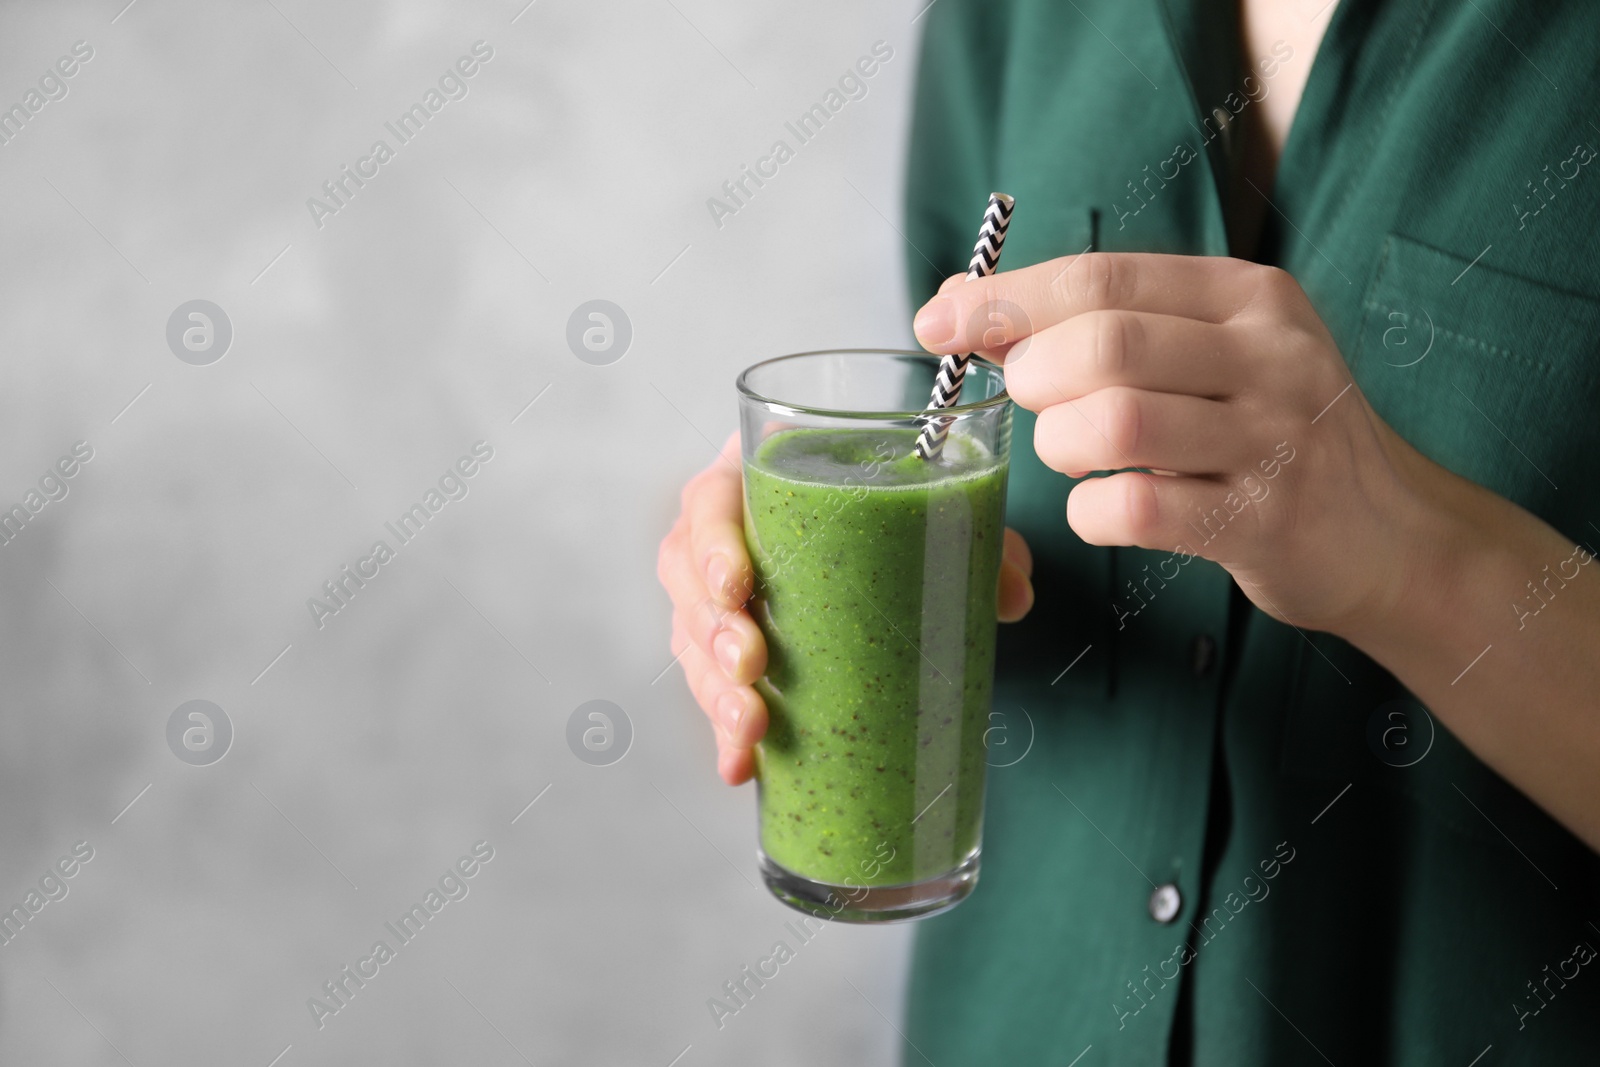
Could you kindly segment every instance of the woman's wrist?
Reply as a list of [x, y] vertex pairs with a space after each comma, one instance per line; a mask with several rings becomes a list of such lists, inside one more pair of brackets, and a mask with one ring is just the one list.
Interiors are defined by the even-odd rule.
[[1374, 586], [1361, 611], [1342, 622], [1333, 632], [1394, 671], [1394, 660], [1453, 648], [1466, 637], [1460, 631], [1482, 612], [1481, 593], [1503, 565], [1491, 516], [1496, 504], [1512, 506], [1427, 459], [1380, 421], [1378, 427], [1393, 476], [1392, 490], [1380, 520], [1387, 528], [1376, 540], [1388, 550], [1360, 564]]
[[1400, 452], [1391, 452], [1403, 487], [1391, 520], [1395, 523], [1392, 556], [1374, 568], [1386, 588], [1371, 600], [1378, 607], [1348, 621], [1337, 634], [1404, 679], [1414, 691], [1457, 682], [1487, 647], [1506, 638], [1518, 627], [1514, 605], [1529, 578], [1537, 577], [1545, 556], [1558, 560], [1563, 543], [1560, 535], [1517, 505], [1437, 465], [1400, 440]]

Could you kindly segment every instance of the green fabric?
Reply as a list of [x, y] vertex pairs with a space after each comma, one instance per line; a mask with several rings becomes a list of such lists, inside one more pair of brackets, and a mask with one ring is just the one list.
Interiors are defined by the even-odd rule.
[[[1389, 719], [1400, 683], [1342, 641], [1280, 625], [1239, 601], [1225, 572], [1202, 559], [1180, 565], [1168, 553], [1086, 547], [1064, 524], [1070, 480], [1043, 467], [1031, 451], [1032, 416], [1018, 412], [1008, 520], [1028, 537], [1036, 560], [1037, 607], [1023, 624], [1003, 628], [996, 705], [1008, 742], [990, 776], [981, 885], [964, 905], [919, 926], [910, 988], [904, 1063], [1030, 1065], [1102, 1065], [1471, 1064], [1549, 1064], [1600, 1063], [1600, 966], [1572, 967], [1578, 943], [1600, 948], [1600, 860], [1463, 747], [1420, 711]], [[1599, 542], [1600, 503], [1589, 477], [1600, 449], [1596, 340], [1600, 335], [1600, 161], [1575, 163], [1575, 145], [1599, 146], [1595, 42], [1600, 13], [1578, 0], [1342, 0], [1316, 57], [1282, 162], [1259, 258], [1287, 268], [1305, 287], [1371, 402], [1401, 435], [1440, 463], [1527, 507], [1575, 540]], [[1203, 118], [1241, 88], [1233, 5], [1182, 0], [942, 0], [928, 11], [908, 174], [909, 260], [919, 298], [964, 266], [989, 191], [1018, 197], [1002, 267], [1013, 269], [1086, 249], [1228, 254], [1220, 189], [1222, 139], [1207, 144]], [[1152, 882], [1178, 885], [1183, 909], [1171, 925], [1150, 917]], [[1172, 170], [1179, 145], [1195, 157], [1140, 202], [1128, 185]], [[1395, 723], [1406, 724], [1410, 750], [1372, 742]], [[1215, 663], [1196, 671], [1202, 634], [1216, 642]]]

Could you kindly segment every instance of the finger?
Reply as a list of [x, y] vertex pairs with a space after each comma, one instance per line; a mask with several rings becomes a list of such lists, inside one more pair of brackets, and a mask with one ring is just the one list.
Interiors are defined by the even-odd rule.
[[736, 433], [726, 443], [718, 460], [691, 480], [683, 491], [683, 510], [689, 533], [691, 557], [709, 594], [722, 608], [738, 608], [748, 599], [752, 586], [752, 573], [744, 542], [742, 525], [743, 491], [739, 463], [739, 445]]
[[675, 626], [674, 645], [692, 695], [712, 725], [714, 740], [717, 746], [719, 772], [729, 784], [736, 785], [750, 777], [749, 746], [754, 744], [765, 731], [765, 707], [753, 689], [730, 684], [719, 678], [717, 666]]
[[[1000, 305], [993, 305], [986, 309], [985, 313], [967, 324], [967, 329], [962, 333], [969, 345], [963, 352], [969, 352], [997, 365], [1003, 364], [1012, 343], [1005, 340], [1006, 334], [998, 318], [1008, 314], [1015, 315], [1015, 311]], [[944, 294], [968, 280], [967, 274], [949, 276], [941, 285], [937, 293]]]
[[754, 778], [754, 765], [753, 750], [749, 748], [737, 748], [735, 749], [719, 750], [718, 773], [727, 785], [737, 786]]
[[681, 660], [691, 692], [716, 729], [720, 744], [736, 747], [749, 747], [759, 741], [766, 729], [765, 705], [752, 686], [732, 683], [713, 659], [697, 647], [691, 645]]
[[[978, 347], [994, 349], [1088, 311], [1118, 309], [1165, 314], [1215, 323], [1225, 322], [1264, 297], [1299, 289], [1282, 270], [1220, 257], [1089, 252], [969, 281], [934, 297], [918, 311], [914, 325], [919, 342], [930, 351], [940, 353], [965, 351]], [[987, 341], [973, 343], [987, 332]]]
[[1030, 548], [1022, 535], [1014, 529], [1007, 527], [1004, 532], [1003, 558], [1017, 566], [1025, 577], [1031, 578], [1033, 570], [1033, 561]]
[[736, 785], [751, 778], [753, 770], [752, 747], [764, 736], [768, 721], [765, 705], [752, 687], [735, 685], [727, 681], [716, 664], [699, 649], [691, 645], [682, 660], [692, 693], [712, 724], [718, 751], [718, 771], [729, 785]]
[[1002, 561], [997, 602], [997, 614], [1000, 622], [1017, 622], [1028, 613], [1034, 603], [1034, 594], [1029, 577], [1017, 563], [1008, 558]]
[[720, 631], [715, 634], [711, 643], [711, 650], [723, 674], [737, 685], [750, 685], [766, 672], [767, 652], [763, 635], [755, 622], [747, 612], [739, 611], [727, 614]]
[[1042, 463], [1062, 473], [1133, 468], [1158, 468], [1190, 474], [1214, 474], [1237, 468], [1242, 447], [1234, 408], [1221, 402], [1170, 393], [1152, 392], [1119, 386], [1100, 390], [1073, 401], [1047, 406], [1037, 417], [1033, 445]]
[[1252, 532], [1260, 527], [1260, 502], [1270, 490], [1264, 481], [1246, 480], [1257, 489], [1254, 494], [1214, 480], [1189, 477], [1156, 478], [1133, 471], [1079, 482], [1068, 496], [1067, 523], [1087, 544], [1133, 546], [1159, 550], [1175, 550], [1226, 563], [1246, 545], [1238, 524], [1248, 524]]
[[[679, 634], [715, 658], [729, 677], [744, 685], [750, 684], [765, 671], [767, 656], [763, 634], [746, 611], [725, 609], [709, 596], [686, 552], [677, 547], [686, 539], [686, 534], [675, 530], [664, 544], [657, 571], [674, 603], [674, 641]], [[682, 650], [679, 646], [673, 648], [675, 655]]]
[[1113, 386], [1130, 386], [1149, 390], [1219, 399], [1237, 394], [1255, 375], [1256, 360], [1236, 328], [1168, 315], [1122, 310], [1088, 311], [1036, 333], [1014, 344], [1006, 355], [1004, 370], [1007, 392], [1022, 407], [1036, 411]]
[[658, 548], [657, 578], [673, 602], [675, 608], [684, 608], [707, 598], [703, 580], [695, 571], [689, 558], [689, 536], [686, 522], [681, 516]]
[[687, 535], [683, 533], [675, 542], [669, 534], [670, 544], [664, 544], [658, 563], [658, 575], [673, 603], [675, 626], [680, 627], [693, 643], [709, 653], [714, 638], [730, 614], [708, 595], [701, 577], [692, 564], [686, 547]]

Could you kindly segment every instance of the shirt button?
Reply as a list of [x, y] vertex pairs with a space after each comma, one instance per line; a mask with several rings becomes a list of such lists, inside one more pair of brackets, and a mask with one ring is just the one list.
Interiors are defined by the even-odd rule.
[[1215, 659], [1217, 646], [1215, 639], [1208, 634], [1202, 634], [1195, 638], [1191, 645], [1190, 652], [1191, 667], [1195, 678], [1203, 678], [1208, 674]]
[[1168, 924], [1174, 921], [1181, 910], [1182, 899], [1176, 884], [1166, 883], [1155, 888], [1149, 898], [1148, 907], [1151, 917], [1159, 923]]

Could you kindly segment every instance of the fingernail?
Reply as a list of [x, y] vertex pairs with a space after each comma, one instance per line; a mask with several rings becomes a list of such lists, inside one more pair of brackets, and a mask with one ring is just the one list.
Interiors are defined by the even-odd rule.
[[914, 330], [919, 341], [927, 346], [936, 346], [945, 344], [955, 337], [956, 329], [956, 313], [954, 304], [948, 297], [936, 297], [923, 306], [916, 316], [914, 322]]
[[719, 553], [712, 556], [707, 566], [706, 575], [708, 588], [714, 597], [725, 601], [731, 597], [733, 566], [724, 554]]
[[717, 700], [717, 710], [730, 741], [737, 742], [740, 727], [747, 712], [743, 698], [737, 690], [728, 690]]
[[724, 672], [731, 678], [736, 677], [743, 657], [742, 643], [737, 634], [729, 630], [724, 630], [713, 639], [713, 651]]

